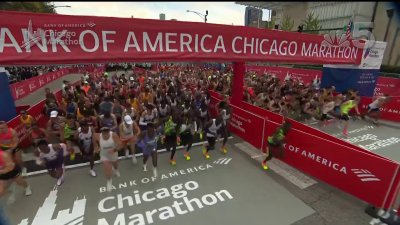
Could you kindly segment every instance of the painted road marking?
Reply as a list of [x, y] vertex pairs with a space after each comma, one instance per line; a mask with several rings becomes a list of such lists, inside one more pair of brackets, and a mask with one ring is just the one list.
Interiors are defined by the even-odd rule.
[[[319, 182], [309, 177], [303, 173], [283, 162], [279, 160], [273, 159], [267, 163], [270, 169], [292, 183], [297, 186], [301, 189], [304, 189], [313, 185]], [[234, 145], [244, 152], [250, 155], [252, 159], [256, 159], [260, 163], [267, 154], [260, 154], [258, 149], [255, 148], [248, 143], [243, 142]]]

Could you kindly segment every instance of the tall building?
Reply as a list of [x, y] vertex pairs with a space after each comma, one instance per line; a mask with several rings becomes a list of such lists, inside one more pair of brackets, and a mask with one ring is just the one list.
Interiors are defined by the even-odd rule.
[[[283, 17], [287, 14], [294, 22], [293, 31], [297, 31], [298, 26], [301, 25], [310, 12], [317, 16], [323, 29], [332, 29], [342, 30], [348, 23], [351, 17], [354, 15], [353, 23], [362, 22], [372, 22], [372, 27], [364, 26], [364, 28], [371, 28], [376, 41], [383, 41], [387, 42], [386, 50], [383, 61], [383, 64], [400, 66], [400, 22], [397, 18], [400, 13], [392, 3], [388, 2], [235, 2], [238, 4], [247, 6], [246, 8], [254, 7], [272, 10], [271, 15], [277, 25], [281, 25]], [[329, 31], [322, 31], [321, 34]]]
[[161, 20], [165, 20], [166, 17], [164, 13], [160, 13], [162, 14], [159, 14], [159, 19]]
[[246, 7], [245, 12], [245, 21], [244, 25], [247, 26], [256, 27], [260, 27], [260, 26], [262, 22], [262, 11], [263, 10], [252, 7]]

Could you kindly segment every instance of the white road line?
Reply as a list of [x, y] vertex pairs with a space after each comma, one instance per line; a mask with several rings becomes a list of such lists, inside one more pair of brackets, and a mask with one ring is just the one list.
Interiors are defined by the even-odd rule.
[[[66, 169], [79, 168], [79, 167], [88, 166], [89, 164], [89, 162], [85, 162], [87, 163], [82, 163], [71, 165], [65, 166]], [[26, 177], [36, 175], [48, 173], [48, 171], [46, 170], [38, 170], [40, 171], [31, 172], [27, 173]], [[208, 142], [206, 141], [201, 141], [203, 142], [194, 143], [191, 147], [200, 146], [204, 144]], [[130, 156], [122, 156], [118, 157], [119, 160], [124, 159], [131, 158], [131, 154]], [[162, 149], [158, 150], [158, 153], [165, 152], [166, 152], [166, 149]], [[141, 153], [137, 153], [139, 154], [135, 154], [136, 157], [144, 155]], [[181, 149], [185, 147], [186, 146], [178, 146], [177, 149]], [[102, 162], [99, 160], [94, 162], [96, 164], [98, 164]], [[228, 137], [228, 139], [233, 139], [233, 137]]]

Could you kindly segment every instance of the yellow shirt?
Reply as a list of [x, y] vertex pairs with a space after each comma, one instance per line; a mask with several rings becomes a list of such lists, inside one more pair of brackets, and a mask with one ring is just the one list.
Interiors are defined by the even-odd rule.
[[31, 115], [27, 115], [27, 118], [25, 119], [23, 119], [22, 115], [20, 118], [21, 123], [25, 125], [30, 126], [33, 122], [33, 117]]

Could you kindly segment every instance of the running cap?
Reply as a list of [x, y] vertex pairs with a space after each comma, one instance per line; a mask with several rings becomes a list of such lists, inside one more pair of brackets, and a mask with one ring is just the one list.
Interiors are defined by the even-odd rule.
[[127, 114], [124, 118], [124, 121], [129, 125], [133, 124], [133, 122], [132, 118], [128, 115]]
[[58, 115], [58, 111], [51, 111], [50, 117], [52, 118], [56, 118]]
[[109, 131], [110, 129], [111, 128], [105, 126], [101, 128], [100, 131]]

